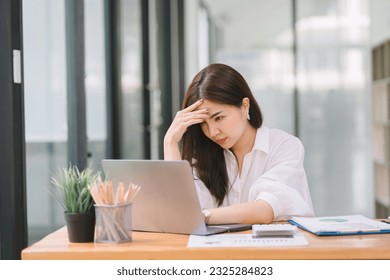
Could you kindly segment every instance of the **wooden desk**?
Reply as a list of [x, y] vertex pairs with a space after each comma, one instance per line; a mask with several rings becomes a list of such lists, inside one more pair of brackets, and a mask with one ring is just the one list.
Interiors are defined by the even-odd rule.
[[84, 259], [118, 259], [122, 260], [129, 259], [145, 260], [150, 259], [164, 259], [168, 260], [177, 259], [189, 260], [194, 259], [198, 260], [213, 259], [223, 260], [228, 259], [345, 259], [390, 259], [390, 234], [357, 235], [347, 236], [318, 237], [305, 231], [304, 233], [309, 243], [309, 246], [290, 247], [236, 248], [187, 248], [188, 236], [184, 235], [156, 233], [132, 232], [133, 241], [119, 244], [95, 243], [69, 243], [66, 228], [63, 227], [22, 251], [21, 256], [22, 260], [33, 259], [73, 259], [77, 260]]

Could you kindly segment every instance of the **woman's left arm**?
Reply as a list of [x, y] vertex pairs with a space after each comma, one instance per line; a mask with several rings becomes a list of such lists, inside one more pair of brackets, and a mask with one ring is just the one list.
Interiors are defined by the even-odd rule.
[[273, 210], [269, 203], [265, 201], [261, 200], [256, 201], [248, 202], [225, 207], [215, 208], [211, 210], [211, 214], [209, 224], [227, 224], [234, 223], [257, 224], [267, 224], [272, 222], [274, 218]]
[[249, 201], [254, 200], [262, 200], [267, 202], [273, 209], [275, 220], [284, 220], [291, 216], [313, 216], [314, 213], [306, 175], [303, 164], [304, 152], [304, 147], [298, 138], [293, 137], [279, 146], [274, 151], [270, 151], [269, 161], [267, 169], [255, 182], [251, 187], [249, 193]]

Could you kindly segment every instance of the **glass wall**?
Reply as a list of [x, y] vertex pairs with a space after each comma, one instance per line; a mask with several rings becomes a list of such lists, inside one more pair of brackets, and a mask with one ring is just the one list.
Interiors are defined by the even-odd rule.
[[[24, 52], [25, 106], [27, 194], [29, 243], [64, 225], [63, 210], [57, 201], [49, 195], [47, 189], [50, 184], [50, 178], [59, 168], [66, 167], [68, 159], [67, 149], [68, 145], [67, 133], [67, 89], [66, 66], [65, 21], [65, 2], [61, 0], [37, 0], [35, 1], [23, 1], [23, 16]], [[103, 0], [86, 0], [84, 9], [85, 17], [85, 77], [88, 146], [89, 162], [94, 169], [101, 169], [100, 162], [106, 155], [106, 143], [107, 139], [105, 77], [104, 36], [104, 19]]]
[[149, 68], [150, 81], [148, 86], [150, 91], [150, 107], [151, 107], [149, 111], [150, 115], [150, 127], [149, 127], [151, 135], [151, 159], [159, 159], [159, 155], [160, 153], [159, 149], [160, 147], [159, 142], [161, 138], [159, 134], [159, 128], [162, 122], [161, 111], [161, 92], [159, 83], [158, 66], [157, 49], [158, 51], [157, 29], [156, 6], [156, 2], [161, 0], [150, 0], [149, 3], [149, 60], [150, 61]]
[[24, 80], [25, 108], [26, 161], [27, 203], [29, 241], [30, 243], [63, 224], [63, 212], [58, 203], [51, 198], [47, 190], [50, 183], [50, 176], [60, 167], [67, 165], [67, 112], [65, 29], [64, 0], [37, 0], [35, 1], [23, 1]]
[[121, 69], [121, 88], [122, 92], [120, 108], [116, 108], [121, 111], [121, 129], [123, 133], [121, 136], [122, 144], [123, 158], [143, 158], [143, 122], [142, 85], [142, 80], [141, 55], [142, 57], [141, 33], [140, 0], [121, 0], [119, 5], [120, 17], [120, 26], [119, 24], [121, 47], [120, 53]]
[[85, 70], [86, 74], [85, 78], [87, 125], [87, 136], [88, 146], [89, 164], [96, 170], [102, 170], [101, 165], [101, 159], [106, 158], [107, 132], [107, 112], [106, 103], [107, 99], [106, 92], [106, 76], [104, 30], [104, 0], [84, 0], [85, 9], [84, 13], [85, 19]]
[[371, 161], [370, 96], [370, 73], [369, 0], [337, 0], [318, 1], [302, 0], [297, 1], [298, 69], [297, 79], [300, 96], [300, 116], [301, 138], [306, 148], [306, 166], [311, 187], [312, 196], [317, 214], [327, 214], [357, 213], [373, 216], [372, 165]]

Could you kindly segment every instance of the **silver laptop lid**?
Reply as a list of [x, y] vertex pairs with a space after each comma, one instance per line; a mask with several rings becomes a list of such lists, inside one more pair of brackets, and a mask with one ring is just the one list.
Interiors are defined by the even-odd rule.
[[132, 230], [145, 231], [188, 234], [206, 234], [206, 227], [196, 191], [191, 169], [190, 164], [186, 161], [143, 160], [111, 160], [107, 159], [102, 161], [102, 167], [107, 177], [113, 182], [113, 186], [117, 186], [120, 181], [127, 185], [131, 182], [140, 185], [141, 188], [134, 200], [132, 208]]

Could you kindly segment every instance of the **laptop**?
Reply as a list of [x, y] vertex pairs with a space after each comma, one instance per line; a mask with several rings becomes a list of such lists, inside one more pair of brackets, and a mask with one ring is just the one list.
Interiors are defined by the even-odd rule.
[[130, 182], [141, 186], [140, 190], [133, 201], [132, 210], [132, 230], [137, 231], [157, 232], [200, 235], [207, 235], [235, 231], [241, 231], [251, 229], [252, 225], [244, 224], [205, 225], [204, 219], [199, 202], [196, 190], [191, 167], [187, 161], [142, 160], [123, 160], [103, 159], [102, 164], [103, 170], [108, 179], [112, 181], [114, 187], [121, 181], [127, 186]]

